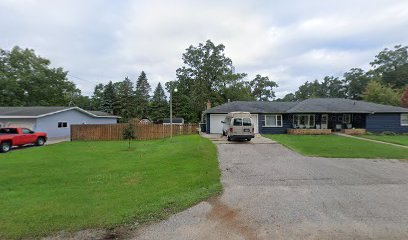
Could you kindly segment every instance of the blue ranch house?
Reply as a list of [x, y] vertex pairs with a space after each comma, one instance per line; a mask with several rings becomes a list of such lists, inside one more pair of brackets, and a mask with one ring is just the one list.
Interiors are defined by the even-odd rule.
[[207, 133], [222, 133], [222, 121], [229, 112], [238, 111], [250, 112], [253, 120], [256, 133], [267, 134], [282, 134], [286, 133], [291, 129], [329, 129], [332, 131], [341, 131], [347, 129], [364, 129], [370, 132], [377, 133], [388, 131], [399, 133], [408, 133], [408, 109], [400, 107], [378, 104], [368, 102], [337, 98], [315, 98], [297, 102], [270, 102], [248, 101], [237, 101], [226, 103], [204, 111], [204, 118]]

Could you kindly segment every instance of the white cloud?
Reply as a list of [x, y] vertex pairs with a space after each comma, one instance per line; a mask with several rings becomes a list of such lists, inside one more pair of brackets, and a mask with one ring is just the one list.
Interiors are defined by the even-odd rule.
[[164, 82], [175, 79], [175, 70], [182, 65], [181, 55], [189, 45], [196, 45], [210, 39], [215, 43], [223, 43], [226, 47], [226, 53], [233, 61], [237, 71], [249, 73], [249, 79], [258, 73], [268, 76], [279, 83], [278, 97], [295, 90], [306, 80], [313, 80], [328, 75], [340, 75], [352, 67], [365, 67], [383, 47], [391, 47], [396, 44], [407, 45], [408, 37], [405, 33], [408, 22], [408, 2], [403, 0], [345, 1], [255, 1], [189, 1], [185, 0], [171, 1], [78, 1], [24, 0], [20, 1], [0, 0], [0, 26], [2, 33], [0, 40], [0, 48], [10, 48], [15, 45], [32, 48], [42, 56], [50, 59], [54, 66], [61, 66], [72, 74], [87, 81], [72, 78], [86, 94], [90, 94], [96, 82], [118, 81], [127, 76], [135, 80], [142, 69], [147, 72], [153, 89], [158, 82]]

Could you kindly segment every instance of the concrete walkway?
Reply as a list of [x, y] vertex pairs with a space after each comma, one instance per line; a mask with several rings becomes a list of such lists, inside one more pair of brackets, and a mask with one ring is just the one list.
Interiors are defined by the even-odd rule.
[[341, 133], [335, 133], [335, 134], [340, 136], [352, 138], [357, 139], [373, 142], [384, 144], [400, 147], [404, 148], [408, 148], [408, 146], [401, 145], [387, 142], [371, 139], [364, 138], [352, 135], [349, 135]]

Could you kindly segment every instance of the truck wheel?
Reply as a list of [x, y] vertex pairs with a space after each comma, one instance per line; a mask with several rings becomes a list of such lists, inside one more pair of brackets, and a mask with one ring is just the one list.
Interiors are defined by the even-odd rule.
[[10, 151], [11, 147], [11, 146], [10, 142], [4, 142], [0, 144], [0, 152], [4, 152], [3, 153]]
[[35, 145], [38, 146], [43, 146], [45, 143], [45, 139], [42, 137], [40, 137], [36, 140]]

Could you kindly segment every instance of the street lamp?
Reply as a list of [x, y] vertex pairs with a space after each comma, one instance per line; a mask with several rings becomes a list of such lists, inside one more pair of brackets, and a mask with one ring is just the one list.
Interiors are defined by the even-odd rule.
[[172, 108], [172, 98], [173, 92], [177, 92], [178, 91], [177, 88], [172, 88], [171, 86], [170, 91], [170, 142], [172, 142], [172, 135], [173, 123]]

